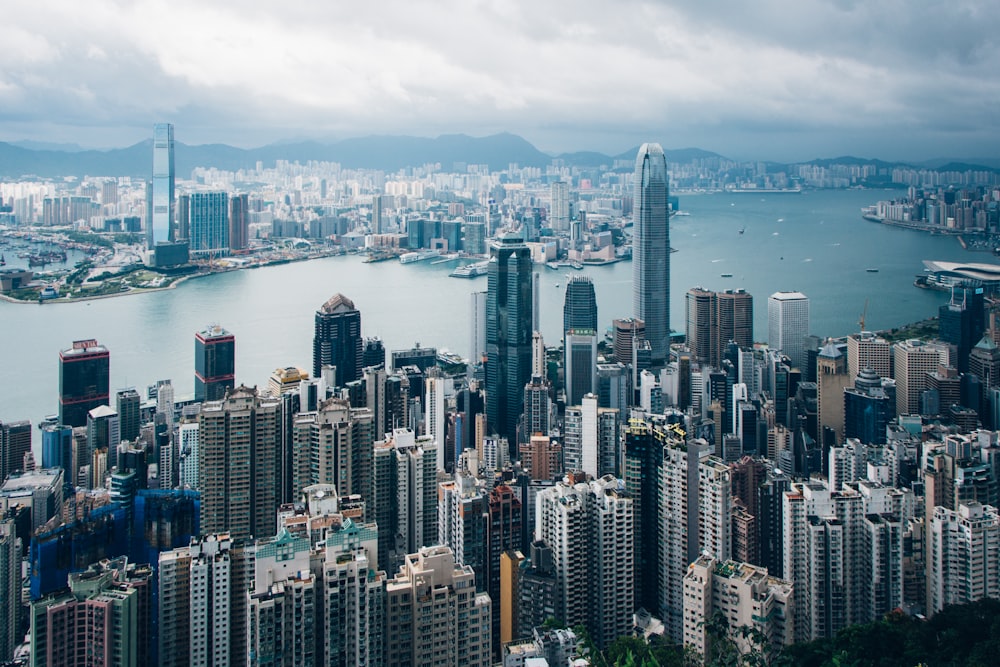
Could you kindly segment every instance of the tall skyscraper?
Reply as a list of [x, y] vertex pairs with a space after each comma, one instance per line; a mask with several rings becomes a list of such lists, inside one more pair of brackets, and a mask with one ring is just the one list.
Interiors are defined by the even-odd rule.
[[14, 522], [10, 520], [0, 520], [0, 661], [12, 660], [15, 649], [20, 639], [18, 630], [21, 592], [20, 588], [21, 576], [21, 556]]
[[548, 219], [549, 224], [553, 229], [565, 231], [569, 229], [570, 214], [569, 183], [561, 181], [551, 183], [551, 204]]
[[227, 255], [230, 249], [229, 208], [227, 192], [195, 192], [190, 195], [190, 238], [189, 249], [191, 254], [212, 257]]
[[749, 349], [753, 342], [753, 303], [752, 296], [742, 289], [714, 292], [695, 286], [686, 295], [687, 307], [686, 338], [688, 346], [697, 359], [714, 367], [720, 367], [728, 344], [734, 341], [740, 348]]
[[119, 415], [120, 423], [120, 436], [122, 440], [134, 441], [140, 436], [140, 414], [141, 400], [137, 391], [133, 388], [127, 388], [117, 391], [116, 396], [116, 409]]
[[172, 241], [174, 237], [172, 226], [175, 198], [174, 133], [173, 124], [154, 124], [153, 150], [152, 187], [150, 216], [147, 220], [147, 246], [151, 251], [157, 243]]
[[230, 533], [233, 539], [246, 539], [252, 536], [266, 536], [275, 534], [277, 500], [280, 400], [258, 395], [256, 389], [241, 386], [229, 393], [225, 400], [203, 404], [198, 419], [198, 488], [201, 493], [201, 528], [204, 533]]
[[313, 347], [313, 377], [320, 377], [324, 366], [331, 365], [336, 367], [336, 385], [341, 387], [361, 378], [363, 358], [363, 340], [361, 334], [361, 314], [352, 301], [338, 292], [322, 305], [315, 315], [315, 329]]
[[503, 236], [492, 246], [488, 272], [487, 311], [487, 366], [486, 370], [487, 420], [491, 431], [506, 437], [510, 446], [516, 448], [518, 420], [521, 414], [524, 386], [530, 381], [532, 354], [532, 265], [530, 251], [517, 236]]
[[221, 400], [225, 397], [226, 391], [234, 388], [235, 372], [235, 339], [232, 334], [220, 326], [212, 324], [195, 335], [195, 399], [199, 401], [212, 401]]
[[893, 375], [897, 385], [896, 400], [896, 414], [901, 415], [919, 414], [921, 393], [927, 388], [927, 374], [936, 371], [939, 365], [948, 365], [949, 353], [947, 346], [929, 343], [916, 339], [894, 343], [892, 356], [894, 370]]
[[74, 341], [72, 347], [60, 352], [60, 368], [59, 419], [60, 423], [74, 427], [86, 426], [88, 412], [96, 407], [109, 404], [109, 390], [110, 356], [108, 349], [94, 339]]
[[769, 332], [768, 343], [771, 349], [779, 350], [789, 357], [792, 368], [796, 368], [804, 372], [807, 366], [806, 337], [809, 333], [809, 298], [800, 292], [776, 292], [768, 298], [768, 318]]
[[669, 350], [670, 324], [670, 255], [667, 166], [661, 145], [647, 142], [641, 146], [637, 154], [633, 192], [633, 309], [635, 318], [644, 320], [646, 338], [650, 343], [654, 365], [662, 365], [666, 360]]
[[[30, 422], [26, 420], [11, 422], [0, 422], [0, 485], [12, 473], [19, 470], [24, 470], [24, 457], [31, 451], [32, 435]], [[86, 422], [86, 413], [84, 413], [84, 422]]]
[[249, 246], [249, 202], [247, 194], [239, 194], [233, 196], [230, 200], [229, 223], [229, 246], [232, 252], [245, 251]]

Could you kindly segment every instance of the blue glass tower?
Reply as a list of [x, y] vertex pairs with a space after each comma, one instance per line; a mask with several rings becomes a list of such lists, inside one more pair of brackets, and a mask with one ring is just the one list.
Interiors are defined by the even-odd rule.
[[646, 337], [650, 344], [654, 367], [662, 365], [668, 356], [670, 331], [669, 298], [670, 257], [668, 199], [668, 176], [664, 153], [660, 145], [655, 143], [646, 143], [640, 147], [636, 161], [633, 196], [633, 301], [634, 317], [644, 321]]
[[152, 183], [151, 203], [147, 225], [147, 247], [152, 250], [157, 243], [170, 241], [174, 239], [172, 226], [175, 198], [174, 134], [172, 124], [154, 124]]
[[228, 255], [230, 248], [228, 195], [224, 192], [199, 192], [190, 194], [190, 254], [214, 256]]

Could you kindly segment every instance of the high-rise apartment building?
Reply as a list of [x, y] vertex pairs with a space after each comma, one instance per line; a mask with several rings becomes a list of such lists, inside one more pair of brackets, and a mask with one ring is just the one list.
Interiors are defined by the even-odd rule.
[[800, 292], [776, 292], [768, 298], [768, 319], [769, 331], [768, 344], [771, 349], [780, 351], [789, 357], [792, 368], [798, 369], [804, 372], [807, 367], [806, 338], [809, 334], [810, 323], [809, 314], [809, 298]]
[[966, 604], [985, 598], [1000, 599], [1000, 517], [995, 507], [972, 502], [967, 505], [962, 503], [957, 510], [937, 506], [928, 520], [927, 537], [928, 544], [927, 579], [927, 615], [939, 612], [947, 605]]
[[274, 534], [279, 476], [277, 466], [280, 437], [278, 426], [280, 421], [280, 402], [275, 398], [259, 395], [256, 389], [242, 386], [229, 393], [224, 400], [204, 403], [198, 417], [198, 488], [201, 494], [201, 529], [204, 534], [227, 533], [235, 540]]
[[59, 357], [59, 422], [72, 427], [86, 426], [88, 412], [96, 407], [109, 404], [110, 366], [110, 355], [108, 349], [93, 339], [74, 341], [72, 347], [61, 351]]
[[569, 230], [570, 214], [569, 182], [557, 181], [551, 184], [551, 205], [548, 218], [549, 224], [554, 230]]
[[[767, 570], [750, 564], [732, 561], [723, 562], [703, 554], [689, 568], [684, 578], [684, 643], [705, 656], [709, 640], [707, 628], [714, 615], [721, 614], [727, 619], [729, 636], [744, 655], [758, 649], [768, 656], [774, 655], [782, 646], [792, 644], [794, 636], [793, 583], [769, 576]], [[742, 628], [751, 628], [759, 633], [762, 646], [741, 631]]]
[[490, 666], [491, 662], [491, 606], [488, 594], [475, 592], [475, 575], [470, 567], [456, 564], [453, 552], [447, 546], [430, 546], [408, 555], [398, 573], [386, 583], [386, 623], [388, 628], [386, 648], [386, 664], [395, 665]]
[[532, 265], [530, 251], [517, 236], [503, 236], [492, 246], [488, 272], [487, 309], [487, 365], [486, 369], [487, 421], [490, 429], [506, 438], [513, 449], [511, 455], [516, 454], [517, 424], [522, 411], [523, 391], [531, 376], [532, 348]]
[[235, 387], [235, 337], [221, 326], [212, 325], [195, 334], [195, 401], [213, 401], [222, 400], [228, 391]]
[[637, 154], [633, 190], [633, 317], [644, 321], [646, 338], [650, 343], [654, 366], [664, 364], [669, 351], [670, 325], [670, 250], [668, 196], [668, 176], [664, 152], [659, 144], [647, 143], [641, 146]]
[[229, 204], [227, 192], [195, 192], [190, 195], [190, 208], [189, 221], [190, 229], [189, 250], [191, 254], [210, 258], [228, 255], [230, 251]]
[[152, 179], [151, 190], [151, 204], [147, 221], [147, 248], [152, 251], [157, 243], [173, 241], [174, 237], [172, 225], [175, 201], [174, 129], [172, 124], [154, 124], [153, 133]]
[[561, 445], [551, 439], [547, 435], [535, 434], [530, 437], [528, 443], [521, 443], [520, 450], [522, 467], [530, 476], [534, 480], [550, 480], [561, 475], [563, 470], [562, 463], [563, 458]]
[[821, 348], [817, 356], [817, 415], [818, 431], [821, 440], [824, 429], [829, 429], [835, 434], [838, 443], [841, 442], [845, 425], [845, 398], [844, 391], [849, 387], [851, 382], [847, 366], [847, 358], [843, 347], [830, 342]]
[[540, 492], [536, 500], [536, 535], [552, 548], [557, 594], [555, 618], [568, 626], [584, 625], [597, 646], [603, 648], [630, 630], [634, 609], [634, 585], [633, 542], [635, 527], [632, 501], [620, 480], [609, 475], [600, 479], [571, 484], [561, 482]]
[[618, 478], [621, 474], [618, 462], [620, 450], [619, 445], [618, 421], [619, 413], [616, 409], [599, 407], [597, 395], [587, 394], [583, 396], [580, 404], [567, 407], [565, 419], [563, 446], [565, 469], [569, 472], [581, 471], [595, 478], [612, 475]]
[[320, 377], [323, 367], [332, 365], [336, 367], [335, 385], [341, 387], [360, 378], [362, 369], [363, 341], [361, 334], [361, 314], [352, 301], [338, 292], [322, 305], [315, 315], [315, 326], [313, 346], [313, 377]]
[[[26, 455], [31, 452], [32, 438], [31, 424], [26, 419], [12, 422], [0, 422], [0, 485], [14, 472], [25, 469], [24, 460]], [[83, 419], [86, 420], [86, 412]]]
[[627, 366], [633, 365], [634, 349], [637, 341], [645, 340], [645, 324], [640, 320], [629, 318], [613, 320], [613, 342], [614, 360]]
[[896, 381], [896, 414], [901, 415], [919, 414], [921, 394], [927, 387], [927, 374], [937, 371], [939, 365], [948, 366], [949, 355], [948, 346], [911, 339], [895, 343], [893, 347], [893, 376]]

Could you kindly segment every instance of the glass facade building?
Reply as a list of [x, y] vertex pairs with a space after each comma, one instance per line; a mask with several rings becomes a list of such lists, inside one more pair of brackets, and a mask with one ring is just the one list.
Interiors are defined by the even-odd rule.
[[633, 303], [634, 317], [645, 322], [645, 338], [649, 341], [654, 365], [662, 365], [669, 353], [670, 324], [669, 301], [670, 257], [668, 196], [668, 176], [664, 152], [659, 144], [647, 143], [640, 147], [636, 161], [633, 195]]
[[226, 391], [235, 387], [235, 337], [221, 326], [210, 326], [195, 335], [195, 399], [199, 401], [214, 401], [224, 399]]
[[152, 183], [150, 214], [147, 224], [147, 244], [149, 249], [153, 249], [157, 243], [174, 240], [172, 226], [175, 197], [174, 134], [173, 124], [154, 124]]
[[86, 426], [89, 411], [99, 406], [109, 404], [109, 393], [110, 355], [108, 349], [94, 340], [74, 341], [72, 348], [60, 352], [59, 413], [59, 423], [72, 427]]
[[200, 192], [190, 194], [190, 254], [218, 256], [228, 254], [230, 249], [229, 224], [229, 206], [227, 192]]

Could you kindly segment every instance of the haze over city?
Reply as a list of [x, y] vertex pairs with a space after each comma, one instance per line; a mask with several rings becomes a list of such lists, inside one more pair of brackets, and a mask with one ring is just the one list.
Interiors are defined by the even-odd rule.
[[971, 159], [992, 155], [1000, 148], [997, 37], [1000, 19], [986, 2], [768, 2], [745, 4], [713, 0], [688, 7], [680, 3], [547, 3], [543, 9], [525, 2], [436, 3], [430, 7], [401, 2], [341, 6], [316, 3], [212, 2], [14, 2], [4, 9], [4, 37], [0, 42], [0, 140], [75, 144], [89, 148], [121, 147], [146, 139], [152, 122], [169, 121], [185, 129], [178, 138], [189, 144], [226, 143], [246, 147], [302, 139], [338, 139], [369, 134], [517, 133], [546, 151], [598, 150], [614, 154], [653, 138], [668, 147], [696, 146], [739, 159], [794, 161], [851, 154], [890, 160]]

